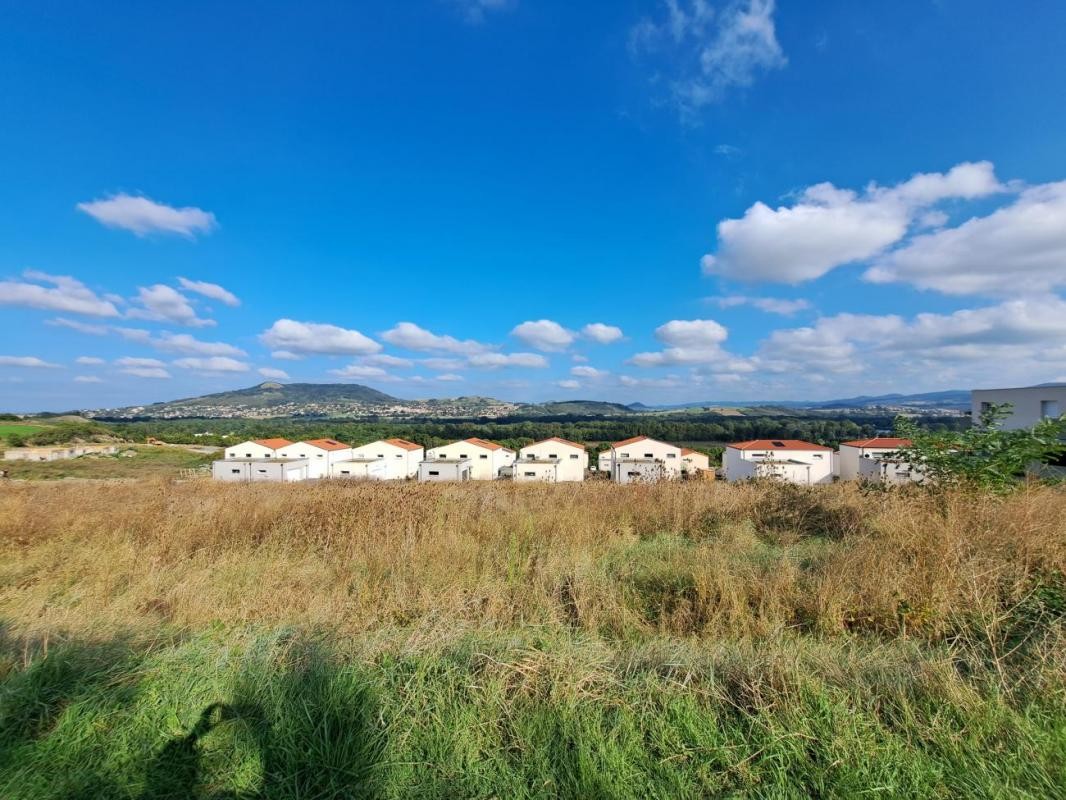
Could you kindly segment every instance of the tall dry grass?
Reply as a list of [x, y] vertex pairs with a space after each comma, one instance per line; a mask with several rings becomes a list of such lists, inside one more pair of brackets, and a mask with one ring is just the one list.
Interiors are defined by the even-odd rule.
[[0, 617], [21, 634], [49, 630], [85, 631], [159, 624], [193, 628], [210, 624], [293, 623], [354, 634], [406, 625], [429, 632], [463, 627], [556, 626], [617, 639], [657, 632], [688, 637], [765, 637], [796, 629], [830, 636], [851, 631], [892, 637], [951, 638], [964, 626], [977, 626], [991, 648], [1009, 648], [1019, 633], [1003, 629], [1019, 608], [1031, 615], [1053, 614], [1066, 566], [1066, 495], [1053, 488], [1033, 487], [1006, 497], [915, 492], [865, 492], [848, 485], [813, 488], [695, 483], [624, 487], [596, 483], [566, 486], [372, 484], [262, 485], [150, 482], [112, 485], [13, 484], [0, 488]]

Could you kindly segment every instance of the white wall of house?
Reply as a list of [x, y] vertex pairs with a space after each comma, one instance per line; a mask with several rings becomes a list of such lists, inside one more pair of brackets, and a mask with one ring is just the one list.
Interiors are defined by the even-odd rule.
[[546, 461], [542, 460], [532, 461], [520, 458], [513, 464], [513, 480], [520, 483], [525, 482], [536, 482], [555, 483], [560, 481], [559, 475], [562, 465], [558, 460]]
[[610, 449], [612, 479], [623, 483], [619, 477], [635, 470], [643, 474], [652, 472], [647, 467], [631, 468], [631, 463], [652, 460], [661, 463], [660, 478], [665, 479], [679, 478], [682, 468], [681, 447], [644, 437], [634, 442], [617, 443]]
[[611, 472], [612, 458], [612, 451], [609, 449], [599, 453], [597, 457], [597, 470], [609, 473]]
[[907, 463], [888, 458], [882, 459], [873, 457], [861, 459], [858, 468], [858, 479], [864, 481], [889, 484], [902, 484], [921, 481], [922, 475], [920, 470]]
[[471, 462], [471, 480], [494, 480], [500, 477], [501, 470], [513, 464], [516, 459], [516, 453], [512, 450], [503, 447], [491, 448], [466, 440], [462, 440], [438, 447], [429, 449], [426, 453], [426, 460], [443, 459], [467, 459]]
[[729, 446], [725, 449], [723, 460], [725, 479], [730, 482], [758, 477], [771, 477], [804, 485], [831, 483], [833, 478], [833, 452], [827, 448], [818, 450], [776, 449], [771, 448], [750, 450]]
[[216, 460], [212, 466], [212, 477], [216, 480], [227, 482], [293, 482], [305, 480], [308, 476], [308, 463], [303, 460], [280, 460], [276, 458], [248, 458]]
[[710, 469], [709, 455], [689, 449], [683, 449], [681, 454], [682, 466], [683, 471], [688, 472], [694, 472], [698, 470], [706, 470]]
[[875, 446], [857, 446], [844, 443], [840, 445], [837, 459], [838, 473], [841, 480], [852, 480], [860, 478], [862, 461], [877, 460], [885, 456], [895, 453], [898, 449], [899, 445], [893, 447]]
[[306, 459], [308, 463], [308, 478], [324, 478], [329, 477], [332, 464], [352, 459], [352, 450], [349, 446], [338, 449], [326, 449], [307, 442], [298, 442], [289, 446], [283, 447], [277, 451], [278, 457], [293, 459]]
[[1066, 413], [1066, 383], [1047, 386], [977, 390], [971, 391], [971, 414], [975, 424], [979, 422], [982, 411], [990, 404], [999, 405], [1009, 403], [1012, 407], [1009, 415], [1000, 423], [1000, 427], [1006, 430], [1030, 428], [1046, 417], [1056, 418]]
[[255, 441], [248, 441], [225, 448], [225, 459], [260, 458], [272, 458], [279, 457], [276, 449], [262, 445]]
[[394, 480], [401, 480], [418, 476], [418, 464], [425, 459], [425, 452], [423, 448], [409, 449], [388, 442], [383, 440], [352, 448], [352, 458], [380, 458], [386, 463], [386, 472], [385, 479]]
[[559, 482], [579, 482], [584, 480], [586, 471], [588, 467], [588, 454], [584, 447], [556, 439], [548, 439], [523, 447], [519, 452], [519, 459], [546, 460], [554, 460], [558, 462], [558, 468], [555, 479]]
[[384, 459], [372, 458], [361, 458], [355, 457], [351, 460], [336, 462], [330, 465], [330, 477], [334, 479], [383, 480], [387, 479], [387, 463]]
[[675, 476], [668, 470], [665, 462], [652, 459], [639, 459], [630, 458], [615, 460], [613, 466], [612, 480], [622, 485], [637, 483], [650, 483], [668, 479]]
[[421, 462], [419, 466], [418, 478], [419, 482], [439, 482], [466, 481], [472, 479], [472, 462], [468, 459], [458, 460], [428, 459]]

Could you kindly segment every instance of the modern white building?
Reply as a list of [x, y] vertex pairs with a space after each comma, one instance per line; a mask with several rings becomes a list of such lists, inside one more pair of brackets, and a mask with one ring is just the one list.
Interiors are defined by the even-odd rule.
[[799, 440], [754, 440], [731, 444], [726, 447], [723, 458], [724, 475], [727, 481], [768, 478], [804, 485], [831, 483], [833, 479], [833, 452], [831, 448]]
[[514, 462], [513, 475], [515, 481], [579, 482], [584, 480], [588, 464], [588, 454], [583, 445], [557, 437], [552, 437], [524, 447], [519, 451], [519, 458]]
[[383, 480], [387, 479], [387, 463], [385, 459], [374, 457], [360, 457], [356, 456], [349, 460], [335, 462], [330, 465], [330, 477], [334, 479]]
[[326, 478], [330, 476], [331, 465], [352, 459], [352, 450], [349, 445], [330, 439], [317, 439], [294, 443], [278, 449], [276, 457], [291, 459], [305, 459], [308, 463], [308, 478]]
[[860, 460], [858, 479], [873, 483], [900, 484], [919, 482], [923, 479], [921, 470], [909, 463], [888, 455], [877, 458], [864, 458]]
[[1000, 424], [1000, 428], [1008, 430], [1030, 428], [1045, 418], [1057, 418], [1066, 412], [1066, 383], [1050, 383], [1031, 387], [973, 390], [971, 394], [971, 411], [974, 424], [979, 423], [982, 413], [992, 405], [1010, 404], [1011, 408], [1008, 416]]
[[610, 450], [610, 469], [612, 480], [620, 483], [643, 482], [679, 478], [682, 471], [682, 463], [681, 448], [642, 435], [613, 443]]
[[597, 457], [597, 470], [601, 472], [610, 473], [612, 460], [611, 450], [607, 449], [599, 453]]
[[225, 448], [225, 459], [277, 458], [280, 449], [290, 446], [294, 443], [284, 438], [270, 438], [248, 441]]
[[681, 448], [682, 471], [686, 473], [694, 475], [701, 471], [705, 471], [710, 469], [710, 461], [708, 455], [689, 448]]
[[[866, 439], [844, 442], [840, 445], [837, 462], [839, 477], [843, 480], [856, 480], [863, 474], [864, 462], [876, 462], [883, 460], [887, 463], [896, 461], [893, 457], [898, 450], [911, 444], [909, 439], [890, 437], [874, 437]], [[865, 473], [868, 477], [872, 472], [872, 468], [867, 468]]]
[[385, 479], [400, 480], [417, 477], [419, 469], [419, 463], [425, 459], [425, 452], [423, 446], [398, 438], [391, 438], [352, 448], [352, 459], [374, 458], [383, 460], [386, 465]]
[[447, 482], [472, 480], [473, 465], [469, 458], [438, 458], [423, 460], [419, 465], [418, 478], [419, 482]]
[[272, 458], [229, 458], [213, 462], [212, 477], [216, 480], [228, 482], [293, 482], [305, 480], [308, 476], [308, 461], [303, 459]]
[[[469, 460], [471, 467], [470, 480], [494, 480], [500, 477], [504, 469], [510, 467], [516, 460], [516, 452], [496, 443], [476, 438], [471, 438], [430, 449], [426, 452], [426, 460], [421, 463], [443, 460]], [[420, 466], [420, 480], [424, 472]]]

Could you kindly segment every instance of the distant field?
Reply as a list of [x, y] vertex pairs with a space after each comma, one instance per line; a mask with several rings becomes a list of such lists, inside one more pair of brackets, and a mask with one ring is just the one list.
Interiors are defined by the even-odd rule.
[[[80, 458], [48, 462], [30, 462], [6, 461], [0, 462], [0, 469], [7, 470], [11, 479], [34, 480], [52, 480], [68, 478], [95, 479], [129, 479], [155, 477], [177, 477], [183, 469], [210, 464], [214, 457], [175, 447], [128, 446], [122, 448], [117, 456], [85, 456]], [[134, 451], [136, 456], [124, 456], [121, 452]]]
[[47, 426], [10, 422], [0, 422], [0, 438], [5, 438], [11, 434], [29, 435], [47, 430]]
[[1066, 765], [1066, 493], [1036, 484], [1008, 497], [902, 491], [868, 493], [848, 484], [812, 488], [689, 482], [648, 486], [467, 484], [245, 485], [153, 482], [0, 484], [0, 796], [7, 800], [57, 798], [654, 798], [1062, 798]]

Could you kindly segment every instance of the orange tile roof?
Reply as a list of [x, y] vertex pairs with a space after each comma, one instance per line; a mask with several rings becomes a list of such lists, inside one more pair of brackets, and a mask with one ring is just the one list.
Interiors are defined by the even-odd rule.
[[336, 451], [346, 449], [350, 449], [350, 446], [332, 439], [316, 439], [314, 440], [306, 440], [303, 443], [328, 451]]
[[690, 448], [681, 448], [681, 453], [684, 457], [684, 455], [690, 455], [694, 454], [699, 455], [706, 455], [700, 452]]
[[613, 443], [612, 447], [615, 448], [639, 442], [644, 440], [648, 440], [649, 437], [642, 435], [638, 436], [627, 439], [617, 442]]
[[580, 449], [584, 449], [584, 445], [559, 437], [549, 437], [547, 439], [535, 442], [531, 446], [548, 442], [555, 442], [575, 447]]
[[384, 440], [387, 443], [400, 448], [411, 451], [415, 450], [422, 449], [422, 446], [412, 442], [399, 438], [392, 438]]
[[466, 439], [462, 441], [491, 451], [500, 450], [498, 449], [510, 450], [496, 443], [474, 437]]
[[818, 451], [823, 450], [831, 452], [832, 448], [800, 440], [784, 439], [759, 439], [729, 444], [728, 447], [739, 450], [762, 450], [779, 451], [783, 450]]
[[254, 440], [254, 443], [270, 449], [279, 449], [293, 444], [293, 442], [283, 438], [270, 438], [266, 439]]
[[895, 448], [911, 446], [912, 442], [910, 439], [894, 437], [874, 437], [864, 440], [856, 440], [840, 443], [844, 445], [861, 448], [865, 447], [878, 448]]

